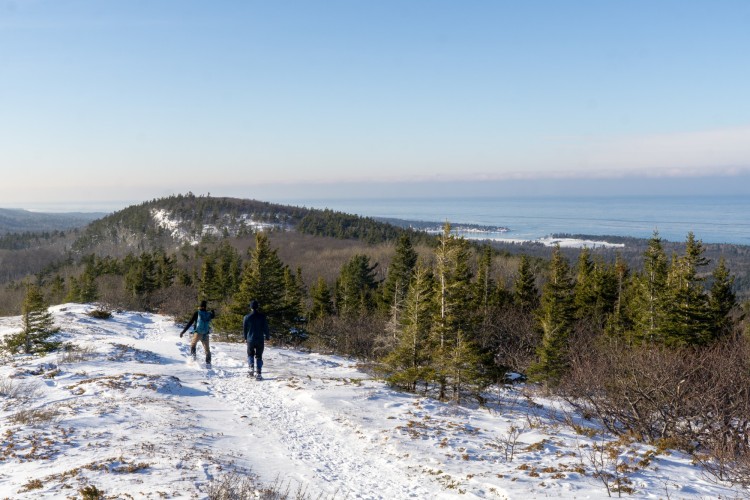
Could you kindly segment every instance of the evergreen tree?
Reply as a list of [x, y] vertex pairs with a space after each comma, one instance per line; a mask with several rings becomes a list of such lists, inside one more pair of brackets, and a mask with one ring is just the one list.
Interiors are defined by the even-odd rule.
[[694, 345], [708, 343], [714, 336], [711, 312], [709, 308], [709, 298], [704, 288], [704, 279], [700, 274], [700, 269], [709, 263], [703, 255], [704, 249], [701, 241], [696, 241], [692, 232], [687, 237], [685, 255], [674, 258], [668, 274], [668, 299], [664, 324], [662, 330], [662, 339], [668, 345]]
[[386, 311], [390, 312], [396, 321], [398, 321], [398, 315], [400, 311], [408, 289], [412, 273], [417, 261], [417, 254], [412, 245], [411, 240], [408, 234], [402, 234], [399, 238], [396, 245], [394, 256], [388, 269], [387, 276], [382, 286], [381, 307]]
[[310, 319], [319, 319], [332, 315], [334, 310], [332, 294], [330, 288], [322, 277], [319, 277], [316, 283], [310, 291], [312, 306], [310, 313]]
[[712, 318], [712, 324], [713, 340], [726, 333], [731, 331], [732, 323], [729, 315], [736, 305], [736, 296], [733, 290], [734, 278], [730, 274], [723, 257], [722, 256], [712, 274], [713, 282], [711, 288], [709, 306]]
[[293, 333], [291, 340], [298, 340], [305, 334], [304, 329], [304, 298], [305, 290], [301, 268], [297, 269], [296, 273], [292, 273], [289, 267], [285, 265], [284, 272], [284, 283], [283, 314], [282, 323], [285, 331]]
[[371, 264], [368, 256], [361, 254], [356, 254], [347, 263], [343, 265], [338, 279], [336, 283], [336, 307], [339, 314], [346, 317], [351, 317], [368, 313], [374, 308], [375, 302], [374, 294], [377, 284], [374, 271], [378, 263]]
[[514, 283], [513, 299], [515, 304], [523, 310], [529, 312], [537, 308], [539, 303], [539, 293], [536, 284], [536, 279], [531, 269], [530, 261], [526, 255], [521, 255], [516, 279]]
[[133, 296], [141, 299], [147, 303], [149, 294], [158, 288], [156, 263], [152, 255], [147, 252], [136, 258], [131, 255], [126, 257], [126, 269], [128, 269], [125, 278], [127, 288]]
[[221, 284], [218, 278], [217, 273], [216, 264], [213, 256], [209, 255], [204, 260], [201, 269], [200, 280], [198, 286], [198, 292], [199, 296], [208, 300], [220, 300], [223, 296]]
[[81, 277], [79, 283], [80, 288], [79, 295], [77, 302], [86, 303], [90, 303], [96, 301], [98, 297], [98, 289], [95, 276], [90, 272], [84, 272]]
[[530, 370], [534, 378], [553, 384], [558, 382], [567, 369], [567, 359], [568, 340], [573, 328], [574, 310], [573, 298], [574, 286], [570, 276], [569, 264], [562, 254], [558, 244], [553, 253], [550, 263], [550, 277], [543, 289], [540, 306], [537, 312], [537, 318], [542, 331], [542, 341], [537, 350], [539, 360]]
[[382, 361], [390, 373], [388, 380], [393, 385], [414, 391], [420, 381], [426, 381], [432, 379], [429, 356], [430, 351], [429, 344], [431, 323], [434, 315], [433, 310], [434, 304], [432, 296], [434, 286], [432, 274], [429, 268], [422, 263], [417, 263], [404, 302], [404, 308], [398, 331], [398, 342], [394, 350]]
[[65, 279], [59, 275], [55, 275], [50, 284], [49, 291], [51, 298], [50, 302], [54, 304], [63, 302], [65, 294]]
[[64, 301], [67, 302], [80, 302], [81, 292], [81, 287], [79, 281], [76, 277], [72, 276], [69, 281], [69, 287], [68, 292], [65, 296]]
[[662, 336], [668, 301], [667, 288], [668, 262], [658, 232], [655, 231], [644, 254], [643, 270], [633, 281], [633, 296], [629, 306], [629, 315], [632, 319], [632, 330], [628, 335], [631, 342], [635, 344], [648, 343], [662, 340]]
[[157, 289], [161, 288], [162, 289], [170, 287], [174, 282], [176, 274], [175, 267], [175, 259], [164, 252], [164, 250], [159, 250], [154, 254], [154, 258], [156, 265], [156, 273], [155, 280]]
[[606, 326], [606, 331], [611, 334], [616, 335], [622, 335], [627, 331], [632, 330], [632, 325], [626, 305], [628, 301], [626, 293], [628, 287], [629, 275], [629, 271], [626, 264], [623, 260], [621, 254], [617, 253], [613, 270], [614, 276], [614, 298], [612, 312], [608, 319]]
[[478, 382], [470, 365], [476, 363], [476, 347], [469, 340], [472, 333], [471, 328], [471, 271], [469, 265], [470, 256], [468, 245], [465, 239], [453, 236], [450, 231], [450, 225], [446, 222], [435, 253], [435, 319], [433, 323], [432, 339], [433, 345], [433, 371], [439, 386], [439, 397], [444, 400], [449, 383], [454, 391], [454, 397], [458, 398], [463, 387]]
[[474, 306], [481, 316], [486, 319], [489, 315], [492, 308], [500, 305], [502, 299], [501, 294], [502, 288], [495, 281], [492, 276], [493, 266], [493, 253], [492, 248], [488, 245], [484, 245], [479, 256], [476, 275], [474, 282], [472, 294]]
[[239, 284], [239, 279], [242, 273], [242, 260], [237, 250], [224, 240], [216, 251], [217, 292], [222, 299], [232, 296], [238, 290]]
[[595, 316], [595, 311], [598, 297], [597, 288], [597, 284], [595, 279], [594, 264], [591, 259], [591, 251], [585, 246], [579, 254], [574, 290], [574, 301], [576, 316], [578, 318], [591, 318]]
[[255, 239], [255, 247], [251, 253], [249, 261], [244, 267], [239, 288], [226, 312], [215, 320], [217, 328], [228, 330], [240, 330], [242, 325], [242, 319], [249, 311], [249, 302], [254, 299], [258, 300], [263, 311], [267, 315], [270, 325], [273, 330], [279, 329], [283, 323], [285, 309], [284, 300], [284, 266], [277, 254], [277, 249], [271, 249], [267, 234], [258, 232]]
[[40, 288], [35, 285], [28, 285], [25, 297], [22, 306], [22, 331], [15, 334], [7, 335], [3, 341], [3, 348], [15, 354], [20, 350], [27, 354], [50, 352], [58, 347], [61, 343], [50, 339], [60, 330], [54, 326], [54, 320]]

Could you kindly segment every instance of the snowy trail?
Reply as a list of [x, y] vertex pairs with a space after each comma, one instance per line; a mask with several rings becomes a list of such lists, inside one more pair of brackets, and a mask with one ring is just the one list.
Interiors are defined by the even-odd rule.
[[[264, 380], [260, 382], [248, 377], [243, 345], [216, 344], [212, 349], [214, 357], [214, 368], [208, 378], [211, 394], [222, 401], [221, 406], [232, 409], [236, 416], [247, 425], [248, 438], [252, 443], [251, 460], [257, 463], [272, 464], [277, 473], [296, 480], [301, 484], [339, 498], [377, 499], [382, 498], [424, 498], [430, 496], [430, 490], [422, 487], [424, 479], [410, 478], [404, 474], [403, 463], [398, 465], [396, 461], [372, 460], [376, 453], [384, 453], [381, 445], [368, 441], [357, 423], [351, 422], [345, 415], [326, 412], [320, 407], [320, 403], [309, 397], [296, 397], [299, 380], [312, 378], [307, 371], [299, 372], [294, 368], [294, 357], [270, 346], [265, 351]], [[321, 379], [336, 381], [335, 365], [319, 363]]]

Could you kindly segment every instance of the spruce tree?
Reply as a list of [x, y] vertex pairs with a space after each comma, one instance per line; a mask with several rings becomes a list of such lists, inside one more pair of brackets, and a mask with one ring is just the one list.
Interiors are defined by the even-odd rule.
[[711, 315], [712, 323], [713, 340], [731, 331], [732, 323], [730, 318], [730, 314], [737, 304], [736, 300], [736, 296], [733, 290], [734, 278], [730, 274], [723, 257], [721, 257], [717, 266], [712, 273], [713, 280], [710, 292], [710, 297], [709, 306]]
[[396, 322], [409, 286], [412, 273], [417, 261], [417, 254], [412, 245], [411, 239], [408, 234], [404, 234], [399, 237], [396, 245], [395, 253], [387, 272], [387, 275], [382, 287], [381, 306], [384, 310], [395, 316]]
[[446, 222], [435, 253], [435, 318], [433, 322], [432, 340], [433, 348], [432, 358], [434, 375], [439, 386], [439, 397], [444, 400], [449, 384], [454, 390], [454, 397], [460, 397], [460, 392], [464, 385], [478, 382], [470, 365], [477, 363], [476, 348], [470, 340], [473, 333], [471, 329], [471, 271], [469, 265], [470, 257], [468, 244], [464, 238], [456, 238], [450, 231], [450, 225]]
[[3, 348], [13, 353], [21, 351], [27, 354], [44, 353], [55, 350], [61, 343], [50, 339], [60, 330], [54, 326], [54, 319], [48, 309], [48, 305], [40, 288], [35, 285], [28, 285], [25, 297], [22, 306], [22, 332], [6, 336], [3, 340]]
[[304, 301], [305, 289], [302, 277], [302, 272], [299, 267], [294, 274], [287, 265], [284, 269], [284, 286], [283, 309], [283, 315], [282, 319], [284, 330], [290, 332], [290, 340], [295, 341], [299, 340], [304, 334]]
[[429, 333], [432, 325], [434, 304], [432, 296], [434, 286], [432, 272], [427, 266], [420, 262], [415, 267], [406, 296], [398, 330], [398, 338], [396, 348], [382, 361], [389, 372], [388, 381], [393, 385], [414, 391], [420, 381], [426, 381], [432, 379], [430, 364]]
[[277, 254], [277, 250], [271, 248], [267, 235], [262, 232], [258, 232], [255, 239], [255, 247], [250, 254], [249, 262], [244, 266], [238, 291], [233, 297], [225, 313], [218, 317], [215, 322], [218, 327], [225, 330], [240, 330], [242, 326], [242, 319], [249, 311], [249, 303], [254, 299], [258, 301], [262, 310], [267, 316], [271, 329], [277, 331], [282, 326], [285, 309], [284, 300], [284, 277], [285, 267]]
[[667, 290], [668, 262], [658, 232], [655, 231], [644, 254], [643, 270], [633, 280], [633, 295], [629, 307], [629, 316], [632, 320], [632, 330], [627, 334], [630, 342], [634, 344], [661, 342], [668, 301]]
[[614, 277], [614, 298], [612, 308], [612, 314], [608, 317], [605, 329], [609, 334], [616, 335], [622, 335], [627, 331], [632, 330], [632, 325], [627, 307], [628, 299], [627, 294], [629, 279], [629, 270], [620, 253], [618, 251], [613, 269]]
[[552, 258], [550, 262], [550, 276], [543, 288], [540, 307], [537, 311], [537, 318], [542, 331], [542, 339], [537, 351], [539, 359], [530, 369], [533, 378], [553, 384], [557, 383], [565, 373], [568, 366], [567, 355], [568, 341], [573, 329], [574, 309], [573, 298], [574, 286], [570, 276], [570, 268], [558, 245], [553, 252]]
[[536, 286], [536, 279], [534, 274], [531, 269], [531, 265], [529, 259], [526, 255], [521, 255], [518, 269], [517, 276], [514, 282], [513, 297], [514, 303], [524, 311], [529, 312], [537, 308], [539, 303], [539, 292]]
[[213, 256], [209, 255], [204, 260], [202, 264], [198, 289], [199, 297], [209, 300], [217, 300], [221, 298], [221, 287], [218, 279], [215, 261]]
[[342, 266], [339, 277], [336, 283], [336, 308], [340, 316], [352, 317], [369, 313], [375, 307], [375, 298], [374, 294], [377, 286], [376, 277], [374, 272], [378, 263], [371, 264], [368, 256], [358, 253]]
[[700, 269], [708, 264], [708, 260], [703, 256], [704, 249], [701, 241], [695, 240], [692, 232], [687, 236], [685, 255], [674, 257], [668, 275], [668, 298], [665, 317], [662, 329], [662, 339], [665, 344], [674, 346], [707, 344], [714, 336], [711, 313], [709, 306], [709, 297], [704, 288], [705, 279], [701, 276]]
[[322, 277], [319, 277], [317, 281], [310, 291], [310, 297], [312, 301], [312, 307], [310, 311], [310, 319], [319, 319], [327, 317], [333, 314], [334, 309], [333, 302], [333, 297], [330, 288]]
[[492, 276], [493, 251], [489, 245], [484, 245], [479, 256], [476, 275], [474, 282], [472, 295], [474, 303], [474, 307], [478, 310], [480, 315], [485, 318], [489, 315], [490, 309], [500, 304], [499, 288]]
[[591, 251], [585, 246], [579, 254], [574, 290], [574, 300], [576, 315], [577, 318], [595, 318], [598, 295], [594, 264], [591, 259]]

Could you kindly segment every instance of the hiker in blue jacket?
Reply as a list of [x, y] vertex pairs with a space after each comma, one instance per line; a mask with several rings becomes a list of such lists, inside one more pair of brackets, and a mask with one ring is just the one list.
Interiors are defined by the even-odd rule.
[[250, 304], [251, 312], [243, 317], [243, 335], [247, 344], [247, 356], [250, 377], [255, 375], [256, 379], [262, 380], [261, 372], [263, 365], [263, 361], [262, 357], [264, 349], [264, 341], [269, 339], [270, 335], [269, 328], [266, 316], [258, 310], [260, 305], [257, 300], [252, 300]]
[[215, 310], [207, 311], [207, 300], [201, 301], [199, 309], [195, 312], [188, 323], [180, 334], [180, 338], [194, 324], [193, 335], [190, 346], [190, 352], [194, 361], [196, 358], [196, 347], [199, 340], [202, 344], [206, 354], [206, 364], [209, 368], [211, 364], [211, 355], [209, 341], [209, 336], [211, 329], [211, 321], [215, 316]]

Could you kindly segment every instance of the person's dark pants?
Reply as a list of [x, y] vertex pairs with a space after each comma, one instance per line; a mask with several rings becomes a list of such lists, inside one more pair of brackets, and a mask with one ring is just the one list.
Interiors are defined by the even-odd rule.
[[264, 349], [264, 345], [255, 345], [248, 343], [247, 347], [248, 365], [251, 371], [256, 371], [259, 375], [262, 369], [263, 363], [262, 356]]

